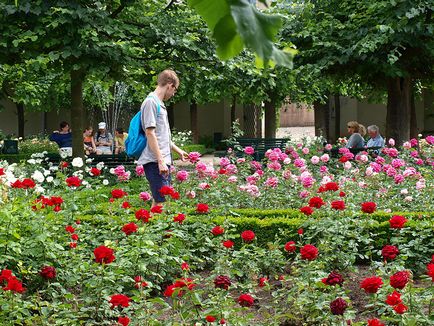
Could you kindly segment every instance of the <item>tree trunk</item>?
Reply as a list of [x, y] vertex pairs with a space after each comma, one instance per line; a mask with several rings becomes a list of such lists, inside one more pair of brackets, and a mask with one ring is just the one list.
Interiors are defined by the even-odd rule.
[[341, 110], [340, 100], [340, 96], [339, 94], [335, 94], [334, 96], [335, 114], [335, 128], [334, 132], [333, 139], [329, 140], [333, 143], [337, 142], [336, 141], [340, 136]]
[[411, 95], [411, 78], [394, 77], [396, 78], [388, 78], [388, 96], [387, 107], [386, 130], [386, 137], [394, 139], [397, 146], [401, 146], [403, 142], [410, 139], [410, 131], [411, 109], [410, 101]]
[[314, 109], [315, 131], [315, 136], [323, 136], [330, 143], [330, 139], [329, 134], [330, 136], [329, 127], [329, 102], [323, 104], [319, 102], [315, 102], [314, 105]]
[[233, 94], [232, 101], [230, 109], [231, 110], [230, 113], [231, 124], [229, 125], [233, 126], [233, 124], [236, 118], [236, 96], [234, 95]]
[[410, 138], [416, 138], [417, 140], [418, 131], [417, 120], [416, 111], [415, 98], [414, 87], [413, 85], [411, 93], [410, 106], [411, 113], [410, 116]]
[[168, 118], [170, 129], [173, 129], [174, 127], [174, 106], [175, 105], [171, 104], [167, 107]]
[[16, 103], [17, 112], [18, 122], [18, 137], [20, 137], [24, 139], [24, 127], [25, 123], [24, 114], [24, 104], [20, 103]]
[[81, 70], [73, 70], [70, 72], [71, 80], [71, 121], [72, 137], [73, 157], [84, 157], [83, 135], [82, 134], [84, 127], [82, 124], [82, 117], [84, 113], [83, 100], [83, 82], [85, 77], [85, 73]]
[[265, 102], [265, 138], [276, 138], [276, 132], [277, 126], [276, 119], [277, 121], [276, 112], [276, 108], [273, 102], [267, 102], [269, 101]]
[[244, 112], [243, 117], [244, 121], [243, 125], [244, 137], [249, 138], [255, 138], [255, 109], [254, 104], [244, 104], [243, 109]]
[[255, 118], [255, 137], [258, 138], [262, 138], [262, 121], [261, 117], [262, 113], [262, 108], [260, 105], [256, 105], [254, 106]]
[[193, 143], [196, 144], [198, 143], [198, 115], [197, 104], [196, 102], [192, 102], [190, 105], [190, 120], [192, 135], [193, 139]]

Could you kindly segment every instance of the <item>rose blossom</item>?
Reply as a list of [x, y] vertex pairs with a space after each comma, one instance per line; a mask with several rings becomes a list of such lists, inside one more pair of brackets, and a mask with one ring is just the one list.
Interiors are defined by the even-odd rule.
[[320, 158], [317, 156], [312, 156], [311, 161], [312, 164], [318, 164], [320, 162]]
[[385, 303], [391, 306], [394, 306], [400, 303], [402, 303], [401, 294], [395, 290], [392, 294], [387, 295]]
[[209, 207], [208, 205], [203, 203], [199, 203], [196, 208], [196, 212], [203, 214], [205, 214], [209, 212]]
[[253, 241], [255, 238], [255, 233], [253, 231], [249, 230], [246, 230], [241, 233], [241, 238], [242, 238], [244, 242], [248, 243]]
[[290, 253], [295, 252], [296, 250], [296, 246], [294, 241], [290, 241], [286, 243], [284, 247], [285, 251], [289, 252]]
[[330, 309], [333, 315], [343, 315], [348, 305], [346, 301], [343, 299], [339, 297], [331, 302], [330, 305]]
[[41, 268], [40, 275], [45, 279], [54, 279], [56, 276], [56, 269], [54, 267], [50, 266], [45, 266]]
[[408, 307], [401, 303], [399, 303], [399, 304], [393, 307], [394, 311], [398, 313], [398, 314], [402, 314], [406, 312], [408, 309]]
[[228, 290], [229, 286], [232, 284], [230, 279], [228, 276], [222, 275], [218, 275], [214, 280], [214, 284], [216, 288], [220, 288], [223, 289]]
[[330, 159], [330, 156], [327, 154], [323, 154], [320, 158], [320, 159], [323, 163], [327, 163]]
[[218, 225], [214, 227], [213, 227], [211, 231], [211, 233], [215, 236], [216, 236], [220, 235], [224, 233], [224, 228]]
[[226, 248], [229, 249], [233, 247], [234, 246], [234, 242], [230, 240], [224, 240], [226, 241], [222, 241], [222, 245]]
[[403, 216], [398, 215], [394, 215], [390, 220], [389, 218], [390, 227], [393, 228], [398, 229], [403, 228], [405, 224], [407, 221], [407, 219]]
[[115, 257], [113, 253], [113, 250], [105, 246], [99, 246], [94, 250], [95, 260], [98, 263], [103, 263], [108, 264], [114, 261], [115, 259]]
[[317, 258], [318, 254], [318, 249], [314, 246], [310, 244], [307, 244], [300, 249], [301, 258], [307, 260], [313, 260]]
[[328, 276], [327, 278], [323, 278], [322, 281], [323, 284], [331, 286], [338, 285], [342, 285], [344, 281], [342, 275], [336, 272], [332, 271]]
[[237, 300], [239, 304], [243, 307], [251, 307], [254, 303], [254, 298], [249, 294], [241, 294]]
[[131, 223], [125, 224], [122, 228], [122, 230], [127, 236], [132, 234], [133, 233], [137, 232], [138, 228], [136, 224], [132, 222]]
[[144, 201], [147, 201], [151, 199], [152, 198], [150, 194], [147, 192], [142, 192], [139, 194], [139, 198]]
[[399, 251], [397, 247], [392, 245], [385, 245], [382, 249], [381, 253], [384, 259], [387, 260], [394, 260], [399, 253]]
[[305, 207], [301, 207], [300, 210], [302, 213], [308, 216], [312, 214], [315, 211], [309, 206], [303, 206]]
[[367, 326], [384, 326], [386, 325], [379, 320], [380, 319], [375, 318], [374, 319], [370, 319], [366, 322], [368, 323]]
[[141, 176], [145, 175], [144, 169], [143, 165], [137, 165], [135, 171], [137, 176]]
[[336, 200], [331, 202], [331, 207], [336, 210], [344, 210], [345, 208], [345, 202], [340, 200]]
[[248, 146], [244, 148], [244, 153], [248, 155], [253, 155], [254, 153], [254, 148], [250, 146]]
[[369, 277], [364, 279], [360, 284], [360, 288], [362, 288], [364, 289], [366, 293], [375, 293], [379, 290], [378, 289], [382, 287], [383, 283], [382, 279], [380, 277], [374, 276], [373, 277]]
[[176, 175], [176, 179], [181, 182], [185, 181], [187, 180], [189, 175], [187, 171], [183, 170], [179, 170], [181, 171], [178, 171]]
[[371, 213], [375, 212], [375, 211], [377, 207], [376, 203], [372, 202], [365, 202], [361, 204], [361, 210], [365, 213], [371, 214]]
[[398, 289], [402, 289], [405, 287], [409, 280], [409, 276], [410, 276], [408, 271], [401, 271], [397, 272], [390, 277], [390, 285], [394, 288]]
[[119, 306], [126, 307], [130, 306], [129, 305], [129, 301], [131, 300], [128, 296], [121, 294], [115, 294], [110, 297], [109, 303], [111, 303], [111, 309], [112, 309]]

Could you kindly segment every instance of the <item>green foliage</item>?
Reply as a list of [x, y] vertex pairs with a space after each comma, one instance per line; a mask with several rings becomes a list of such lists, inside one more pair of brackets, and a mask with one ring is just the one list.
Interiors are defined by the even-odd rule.
[[[205, 154], [207, 152], [205, 146], [201, 144], [193, 144], [189, 145], [181, 146], [182, 149], [188, 153], [191, 152], [197, 152], [201, 154]], [[173, 160], [174, 159], [178, 159], [180, 158], [178, 154], [176, 153], [172, 153]]]
[[49, 153], [58, 153], [58, 145], [55, 143], [46, 138], [34, 137], [36, 138], [31, 138], [23, 140], [18, 143], [19, 151], [20, 154], [29, 155], [36, 153], [48, 152]]

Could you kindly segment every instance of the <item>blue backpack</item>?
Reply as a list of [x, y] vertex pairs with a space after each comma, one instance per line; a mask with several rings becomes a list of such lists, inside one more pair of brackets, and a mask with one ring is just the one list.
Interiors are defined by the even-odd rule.
[[[145, 132], [143, 129], [141, 121], [141, 109], [132, 119], [130, 123], [127, 140], [126, 138], [125, 143], [125, 149], [127, 156], [135, 158], [139, 158], [145, 148], [147, 144], [147, 140]], [[146, 98], [152, 98], [156, 102], [157, 106], [157, 117], [160, 112], [160, 101], [151, 95]]]

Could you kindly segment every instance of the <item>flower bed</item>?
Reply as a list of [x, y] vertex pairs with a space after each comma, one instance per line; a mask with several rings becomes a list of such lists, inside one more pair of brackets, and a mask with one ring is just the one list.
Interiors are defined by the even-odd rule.
[[345, 154], [334, 161], [320, 152], [319, 141], [304, 145], [290, 144], [286, 153], [276, 150], [268, 152], [266, 161], [257, 164], [248, 156], [222, 158], [217, 169], [203, 164], [198, 153], [190, 154], [193, 169], [172, 171], [173, 187], [162, 189], [168, 200], [164, 207], [151, 209], [147, 183], [140, 167], [130, 171], [122, 166], [109, 170], [100, 164], [94, 167], [78, 158], [52, 167], [39, 155], [21, 166], [0, 162], [0, 253], [0, 308], [0, 320], [12, 324], [18, 319], [24, 324], [151, 325], [184, 324], [273, 325], [285, 324], [338, 325], [351, 320], [352, 325], [381, 325], [405, 324], [429, 324], [433, 322], [434, 241], [433, 202], [433, 143], [429, 137], [418, 149], [409, 142], [401, 152], [390, 146], [379, 159]]

